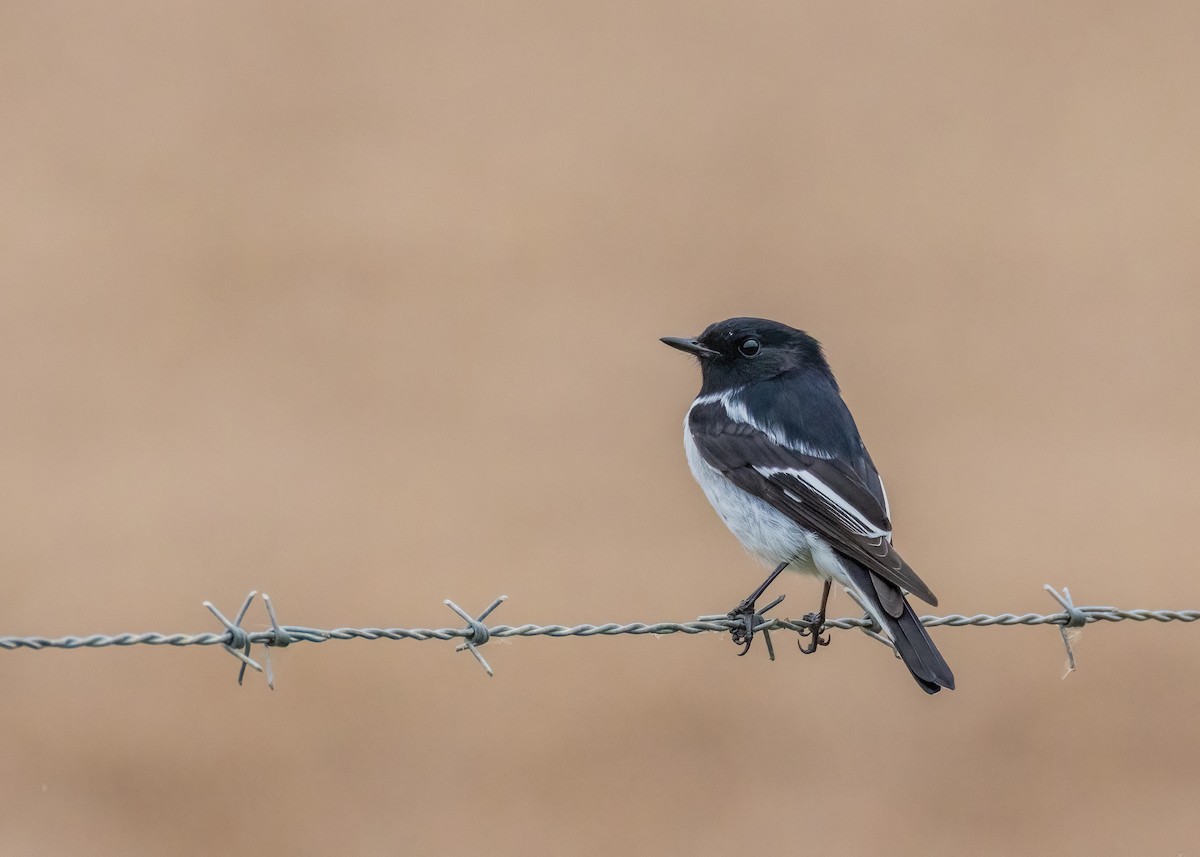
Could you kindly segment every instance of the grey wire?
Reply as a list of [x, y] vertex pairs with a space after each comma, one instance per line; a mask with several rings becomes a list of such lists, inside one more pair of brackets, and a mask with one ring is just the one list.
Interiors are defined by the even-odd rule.
[[[682, 622], [581, 624], [572, 626], [525, 624], [486, 626], [490, 638], [528, 637], [590, 637], [595, 636], [693, 634], [729, 631], [741, 623], [727, 618], [705, 617], [699, 620]], [[57, 637], [33, 636], [0, 636], [0, 649], [70, 649], [137, 646], [226, 646], [241, 654], [233, 644], [240, 641], [229, 629], [219, 633], [210, 632], [193, 634], [131, 633]], [[438, 640], [473, 639], [472, 628], [340, 628], [327, 630], [281, 624], [280, 629], [290, 644], [305, 642], [317, 643], [335, 640]], [[920, 621], [928, 627], [1043, 625], [1068, 625], [1074, 619], [1069, 612], [1049, 614], [1023, 613], [923, 616]], [[1181, 622], [1190, 623], [1200, 620], [1200, 610], [1122, 610], [1111, 607], [1075, 607], [1089, 623], [1129, 621]], [[869, 618], [826, 619], [824, 628], [841, 630], [870, 629], [873, 623]], [[279, 646], [276, 629], [259, 631], [241, 631], [251, 645]], [[806, 624], [785, 619], [769, 619], [757, 629], [799, 631], [808, 628]]]
[[[550, 638], [637, 635], [697, 634], [745, 629], [745, 617], [732, 618], [727, 615], [701, 616], [696, 621], [590, 625], [484, 625], [484, 620], [508, 598], [501, 595], [476, 618], [449, 599], [443, 603], [467, 623], [465, 628], [343, 628], [328, 630], [279, 624], [271, 598], [262, 595], [272, 628], [260, 631], [247, 631], [240, 625], [258, 592], [252, 591], [245, 599], [232, 622], [209, 601], [203, 604], [226, 629], [219, 633], [182, 634], [134, 633], [49, 638], [42, 636], [0, 636], [0, 649], [74, 649], [140, 645], [193, 646], [220, 645], [239, 661], [239, 686], [248, 666], [262, 673], [265, 668], [249, 657], [253, 644], [265, 646], [267, 684], [274, 690], [274, 676], [270, 661], [270, 649], [305, 642], [319, 643], [334, 640], [464, 640], [455, 651], [469, 651], [490, 677], [494, 671], [478, 650], [492, 638], [545, 636]], [[922, 616], [920, 621], [927, 627], [1054, 625], [1060, 629], [1068, 658], [1068, 672], [1075, 668], [1072, 640], [1087, 624], [1103, 621], [1200, 621], [1200, 610], [1122, 610], [1109, 606], [1075, 606], [1066, 587], [1061, 594], [1048, 585], [1044, 588], [1064, 607], [1064, 612], [1051, 614], [1023, 614]], [[874, 620], [868, 617], [827, 619], [820, 630], [857, 630], [890, 647]], [[770, 618], [758, 625], [754, 631], [790, 630], [812, 632], [809, 622]], [[769, 636], [765, 635], [770, 656], [775, 659]]]

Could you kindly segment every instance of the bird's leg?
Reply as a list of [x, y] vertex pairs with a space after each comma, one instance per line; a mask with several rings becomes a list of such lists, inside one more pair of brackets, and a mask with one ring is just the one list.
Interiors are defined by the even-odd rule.
[[811, 635], [813, 639], [807, 647], [798, 641], [798, 645], [802, 653], [807, 654], [815, 653], [819, 647], [829, 645], [830, 639], [828, 635], [822, 637], [820, 633], [825, 620], [827, 603], [829, 598], [832, 583], [831, 579], [825, 579], [819, 611], [814, 613], [807, 613], [801, 621], [809, 625], [809, 629], [798, 632], [801, 637]]
[[[756, 609], [756, 602], [786, 567], [789, 562], [781, 562], [755, 590], [727, 614], [729, 619], [738, 621], [742, 624], [730, 630], [733, 641], [737, 644], [743, 646], [742, 651], [738, 653], [739, 657], [745, 655], [750, 647], [757, 627], [765, 621], [764, 614], [784, 600], [782, 595], [760, 610]], [[773, 650], [768, 632], [764, 630], [771, 658], [774, 661]]]

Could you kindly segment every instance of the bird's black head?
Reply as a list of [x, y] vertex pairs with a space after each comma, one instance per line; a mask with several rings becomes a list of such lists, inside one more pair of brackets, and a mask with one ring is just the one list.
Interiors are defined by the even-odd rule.
[[771, 320], [756, 318], [732, 318], [711, 325], [696, 339], [664, 337], [661, 342], [694, 355], [699, 359], [703, 380], [701, 393], [714, 393], [754, 381], [767, 380], [791, 371], [814, 369], [832, 377], [819, 343], [805, 332]]

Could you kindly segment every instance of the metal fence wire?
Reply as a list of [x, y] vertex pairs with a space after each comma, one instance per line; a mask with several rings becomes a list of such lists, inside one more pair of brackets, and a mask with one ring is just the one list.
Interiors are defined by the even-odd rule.
[[[461, 640], [455, 651], [469, 651], [491, 677], [494, 671], [478, 650], [492, 638], [544, 637], [548, 638], [719, 633], [745, 628], [745, 620], [724, 615], [702, 616], [693, 621], [680, 622], [583, 624], [577, 625], [488, 625], [484, 622], [508, 597], [501, 596], [474, 618], [451, 600], [443, 602], [465, 622], [464, 627], [429, 628], [340, 628], [327, 630], [279, 623], [270, 597], [262, 595], [271, 628], [248, 632], [241, 625], [258, 592], [250, 592], [232, 621], [210, 602], [203, 603], [222, 625], [222, 631], [193, 634], [131, 633], [50, 638], [42, 636], [0, 636], [0, 649], [77, 649], [140, 646], [220, 646], [240, 661], [238, 680], [241, 684], [247, 667], [265, 673], [269, 687], [275, 687], [269, 649], [300, 643], [319, 643], [357, 639], [374, 640]], [[926, 627], [1053, 625], [1059, 627], [1068, 657], [1068, 671], [1075, 668], [1072, 642], [1087, 624], [1099, 622], [1195, 622], [1200, 619], [1200, 610], [1127, 610], [1109, 606], [1075, 606], [1066, 587], [1060, 592], [1048, 585], [1044, 587], [1063, 609], [1051, 614], [1024, 613], [924, 616], [920, 619]], [[858, 630], [890, 647], [872, 618], [865, 616], [825, 620], [821, 630]], [[808, 622], [766, 617], [753, 630], [767, 632], [764, 636], [773, 660], [770, 631], [812, 632]], [[265, 666], [249, 656], [255, 645], [264, 646]]]

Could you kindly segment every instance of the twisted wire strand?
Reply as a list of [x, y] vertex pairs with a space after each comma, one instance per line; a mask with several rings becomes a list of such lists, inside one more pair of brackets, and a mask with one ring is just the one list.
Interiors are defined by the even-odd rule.
[[[706, 617], [697, 620], [681, 622], [580, 624], [571, 626], [534, 624], [483, 626], [491, 638], [528, 637], [589, 637], [593, 636], [695, 634], [730, 631], [744, 623], [723, 617]], [[251, 645], [278, 646], [303, 642], [319, 643], [335, 640], [474, 640], [478, 632], [472, 628], [341, 628], [325, 630], [301, 626], [281, 625], [266, 630], [242, 632]], [[138, 646], [227, 646], [240, 641], [232, 630], [196, 634], [130, 633], [56, 637], [34, 636], [0, 636], [0, 649], [72, 649]], [[920, 621], [927, 627], [1046, 625], [1067, 626], [1079, 620], [1070, 611], [1049, 614], [1023, 613], [923, 616]], [[1200, 620], [1200, 610], [1123, 610], [1111, 607], [1084, 607], [1072, 608], [1084, 617], [1084, 623], [1129, 621], [1180, 622], [1190, 623]], [[873, 624], [868, 618], [826, 619], [824, 629], [848, 630], [869, 629]], [[767, 619], [757, 630], [808, 630], [807, 624], [786, 619]]]

